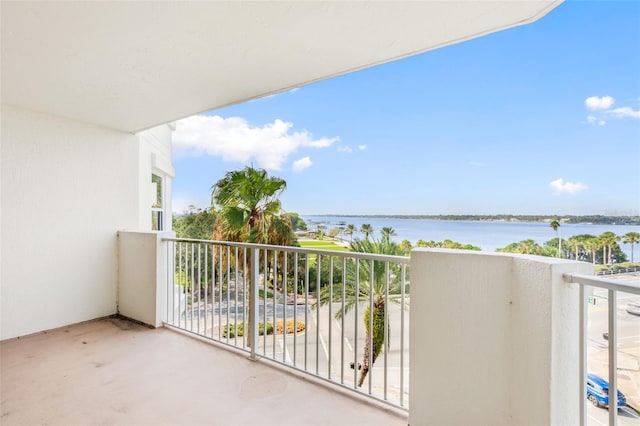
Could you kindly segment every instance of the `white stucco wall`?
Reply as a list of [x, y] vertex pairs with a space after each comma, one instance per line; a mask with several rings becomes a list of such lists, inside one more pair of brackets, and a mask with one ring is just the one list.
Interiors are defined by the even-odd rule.
[[585, 263], [542, 257], [450, 250], [416, 249], [411, 253], [410, 406], [410, 425], [502, 425], [573, 424], [577, 420], [578, 378], [578, 286], [562, 283], [563, 272], [592, 273], [592, 266]]
[[121, 229], [150, 229], [140, 219], [144, 215], [149, 221], [150, 207], [140, 191], [140, 164], [147, 164], [146, 182], [150, 181], [151, 149], [143, 148], [140, 135], [135, 135], [2, 105], [1, 232], [1, 310], [0, 339], [15, 337], [116, 313], [117, 281], [117, 231]]

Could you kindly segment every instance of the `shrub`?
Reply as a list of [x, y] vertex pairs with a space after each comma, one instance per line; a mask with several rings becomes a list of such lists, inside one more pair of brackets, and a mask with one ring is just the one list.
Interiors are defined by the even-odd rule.
[[234, 323], [226, 324], [226, 325], [223, 329], [222, 333], [222, 337], [226, 337], [233, 338], [237, 335], [239, 337], [243, 336], [244, 330], [244, 324], [245, 323], [242, 322], [238, 323]]
[[[244, 335], [244, 322], [240, 322], [238, 323], [231, 323], [226, 325], [223, 329], [222, 333], [222, 337], [227, 338], [225, 337], [233, 338], [237, 336], [240, 337]], [[258, 335], [264, 335], [264, 331], [265, 327], [263, 322], [258, 322]], [[267, 323], [267, 335], [273, 334], [273, 326], [271, 323]]]
[[[294, 333], [294, 320], [289, 318], [286, 322], [286, 328], [283, 320], [276, 320], [276, 334], [282, 334], [285, 329], [287, 334], [291, 334]], [[305, 323], [302, 321], [297, 321], [295, 325], [295, 332], [301, 332], [305, 330]]]

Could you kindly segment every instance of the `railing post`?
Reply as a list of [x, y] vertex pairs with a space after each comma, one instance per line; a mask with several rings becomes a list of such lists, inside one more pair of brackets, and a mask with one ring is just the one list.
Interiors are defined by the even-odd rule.
[[258, 292], [259, 274], [259, 249], [253, 247], [250, 251], [250, 261], [251, 267], [250, 284], [249, 325], [251, 329], [250, 355], [249, 359], [256, 361], [258, 356], [256, 354], [258, 342], [258, 333], [259, 329], [258, 324], [258, 310], [259, 296]]

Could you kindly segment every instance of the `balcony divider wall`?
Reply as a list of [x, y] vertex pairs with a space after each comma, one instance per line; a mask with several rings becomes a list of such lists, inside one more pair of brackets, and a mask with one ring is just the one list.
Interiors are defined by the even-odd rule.
[[563, 283], [563, 273], [570, 271], [593, 274], [592, 264], [561, 259], [522, 255], [451, 250], [416, 249], [411, 252], [412, 279], [410, 327], [410, 424], [468, 424], [501, 425], [574, 424], [579, 417], [579, 375], [579, 294], [577, 285]]

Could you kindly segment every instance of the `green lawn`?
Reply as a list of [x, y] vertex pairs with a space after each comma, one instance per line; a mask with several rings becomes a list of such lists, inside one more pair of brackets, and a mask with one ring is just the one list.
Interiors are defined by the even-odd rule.
[[349, 251], [348, 248], [337, 244], [331, 240], [303, 240], [298, 242], [302, 248], [315, 249], [327, 250], [342, 251]]

